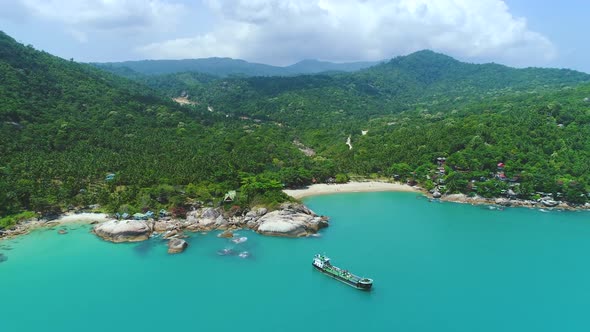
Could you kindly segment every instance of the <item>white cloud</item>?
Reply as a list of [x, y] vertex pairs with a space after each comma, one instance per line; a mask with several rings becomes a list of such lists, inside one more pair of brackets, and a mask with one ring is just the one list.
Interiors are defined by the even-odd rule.
[[210, 32], [186, 38], [175, 39], [144, 45], [138, 50], [149, 58], [194, 58], [216, 56], [225, 56], [269, 63], [284, 64], [307, 58], [315, 58], [334, 61], [379, 60], [423, 49], [431, 49], [466, 59], [493, 61], [517, 65], [536, 65], [545, 63], [556, 56], [555, 47], [546, 37], [529, 29], [525, 19], [513, 17], [506, 4], [498, 0], [279, 0], [204, 0], [217, 17], [217, 22]]
[[80, 41], [86, 40], [86, 33], [94, 31], [116, 31], [128, 30], [137, 31], [149, 29], [164, 29], [172, 24], [183, 13], [184, 5], [176, 3], [170, 3], [163, 0], [78, 0], [74, 1], [66, 0], [17, 0], [12, 5], [21, 8], [26, 8], [27, 15], [34, 18], [49, 20], [66, 25], [66, 30]]
[[19, 2], [15, 2], [12, 0], [0, 0], [0, 19], [8, 20], [14, 22], [21, 22], [25, 20], [27, 16], [27, 9], [24, 5]]

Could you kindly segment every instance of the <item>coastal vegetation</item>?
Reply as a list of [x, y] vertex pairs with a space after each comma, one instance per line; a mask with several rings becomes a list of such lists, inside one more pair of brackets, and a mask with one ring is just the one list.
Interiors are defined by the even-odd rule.
[[[25, 213], [57, 214], [65, 209], [98, 205], [107, 213], [135, 213], [165, 209], [182, 216], [193, 205], [221, 205], [227, 209], [244, 210], [253, 205], [275, 206], [289, 198], [280, 190], [317, 183], [346, 182], [351, 175], [386, 178], [452, 193], [459, 192], [491, 197], [507, 195], [528, 199], [549, 195], [574, 204], [586, 203], [590, 189], [590, 75], [569, 70], [531, 68], [516, 69], [494, 64], [466, 64], [435, 52], [423, 51], [355, 72], [279, 77], [219, 77], [204, 73], [187, 72], [148, 76], [119, 68], [116, 75], [92, 66], [62, 59], [15, 42], [12, 38], [0, 32], [0, 200], [0, 228], [9, 227]], [[178, 96], [191, 102], [181, 105], [171, 100]], [[232, 191], [238, 192], [233, 198], [226, 195]]]

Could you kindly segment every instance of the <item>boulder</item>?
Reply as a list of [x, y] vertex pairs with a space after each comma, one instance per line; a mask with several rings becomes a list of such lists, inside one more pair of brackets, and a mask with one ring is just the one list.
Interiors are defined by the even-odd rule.
[[186, 222], [189, 223], [197, 223], [200, 215], [200, 210], [191, 210], [193, 211], [189, 211], [186, 215]]
[[263, 208], [257, 208], [252, 210], [247, 213], [245, 217], [253, 219], [258, 218], [266, 214], [268, 211], [267, 209], [262, 207]]
[[308, 234], [305, 222], [299, 218], [296, 219], [296, 216], [291, 214], [289, 215], [282, 214], [281, 211], [273, 211], [266, 216], [264, 221], [261, 222], [257, 229], [258, 232], [264, 235], [298, 237], [307, 236]]
[[161, 233], [166, 231], [175, 229], [177, 227], [176, 223], [172, 220], [159, 220], [154, 223], [154, 225], [153, 230]]
[[306, 207], [302, 205], [293, 203], [286, 203], [281, 205], [281, 209], [266, 214], [257, 220], [257, 226], [256, 231], [264, 235], [294, 237], [299, 237], [311, 235], [320, 229], [328, 225], [327, 218], [318, 216]]
[[509, 206], [511, 205], [511, 201], [505, 198], [498, 198], [495, 200], [495, 204], [503, 206]]
[[328, 227], [329, 225], [327, 217], [314, 217], [310, 222], [308, 226], [309, 230], [310, 228], [314, 233], [318, 231], [323, 228]]
[[163, 233], [162, 238], [165, 239], [169, 239], [178, 235], [179, 234], [177, 230], [173, 229], [174, 230], [166, 231], [167, 232]]
[[223, 229], [227, 228], [228, 222], [221, 214], [216, 220], [215, 223], [215, 228], [219, 229]]
[[218, 222], [218, 218], [221, 217], [221, 214], [217, 209], [213, 208], [207, 208], [203, 209], [199, 219], [198, 222], [199, 225], [205, 227], [211, 227], [217, 223]]
[[172, 238], [168, 243], [168, 252], [169, 254], [173, 254], [180, 253], [184, 251], [188, 245], [188, 244], [185, 240], [176, 238]]
[[223, 232], [218, 235], [218, 237], [223, 238], [232, 238], [233, 236], [233, 232], [232, 232], [228, 230], [227, 230]]
[[147, 240], [151, 234], [151, 229], [145, 220], [111, 220], [106, 222], [99, 224], [94, 227], [94, 233], [98, 236], [105, 240], [113, 242], [135, 242]]
[[560, 202], [554, 200], [550, 198], [545, 197], [543, 198], [542, 198], [540, 202], [545, 206], [548, 207], [553, 207], [557, 206]]

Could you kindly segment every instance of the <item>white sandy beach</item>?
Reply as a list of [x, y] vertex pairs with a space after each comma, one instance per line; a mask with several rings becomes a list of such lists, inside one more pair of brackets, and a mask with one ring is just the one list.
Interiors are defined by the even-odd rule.
[[87, 223], [96, 221], [101, 222], [108, 220], [108, 215], [104, 213], [69, 213], [71, 214], [66, 214], [57, 219], [53, 220], [53, 222], [64, 223], [80, 222]]
[[315, 184], [303, 189], [292, 189], [282, 190], [288, 195], [298, 199], [306, 197], [318, 195], [339, 193], [358, 192], [381, 192], [385, 191], [408, 192], [419, 192], [419, 190], [411, 186], [403, 184], [372, 181], [367, 182], [351, 182], [343, 184]]

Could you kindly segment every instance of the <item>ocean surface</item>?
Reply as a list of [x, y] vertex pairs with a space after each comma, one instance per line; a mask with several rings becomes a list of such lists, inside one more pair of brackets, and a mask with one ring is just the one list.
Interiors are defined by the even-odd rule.
[[[69, 234], [59, 235], [56, 228], [36, 231], [29, 235], [0, 243], [0, 252], [5, 260], [0, 263], [0, 332], [56, 331], [305, 331], [417, 331], [457, 332], [490, 331], [590, 331], [590, 213], [549, 211], [520, 208], [493, 210], [480, 206], [431, 202], [412, 193], [351, 193], [311, 197], [304, 202], [317, 213], [331, 216], [331, 226], [315, 237], [296, 239], [265, 237], [246, 230], [237, 232], [249, 240], [239, 244], [217, 237], [218, 232], [191, 234], [187, 251], [178, 255], [167, 255], [165, 243], [158, 239], [132, 244], [109, 244], [89, 233], [90, 225], [68, 225]], [[375, 280], [372, 292], [359, 291], [313, 270], [311, 262], [314, 253], [324, 253], [332, 258], [333, 264]], [[251, 256], [218, 255], [220, 249], [231, 249], [236, 253], [247, 251]]]

